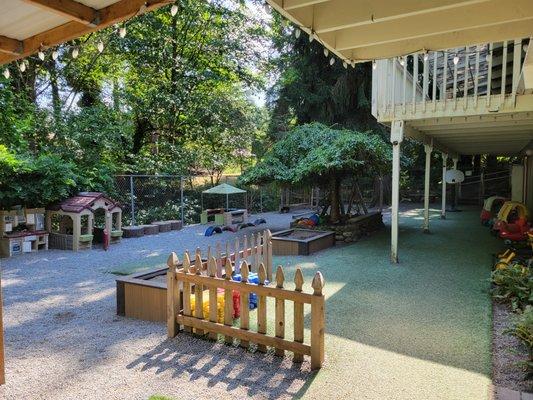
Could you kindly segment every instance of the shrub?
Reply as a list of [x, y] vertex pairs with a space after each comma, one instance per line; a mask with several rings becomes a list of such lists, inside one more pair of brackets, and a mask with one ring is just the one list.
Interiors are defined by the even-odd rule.
[[515, 263], [504, 269], [498, 269], [492, 272], [492, 282], [494, 283], [493, 296], [496, 299], [510, 302], [513, 310], [523, 309], [527, 305], [532, 303], [533, 299], [532, 295], [533, 281], [531, 274], [530, 269], [524, 266]]
[[533, 376], [533, 306], [528, 305], [524, 310], [517, 318], [514, 326], [508, 332], [519, 339], [526, 347], [528, 352], [528, 360], [526, 360], [521, 363], [526, 371], [528, 378]]

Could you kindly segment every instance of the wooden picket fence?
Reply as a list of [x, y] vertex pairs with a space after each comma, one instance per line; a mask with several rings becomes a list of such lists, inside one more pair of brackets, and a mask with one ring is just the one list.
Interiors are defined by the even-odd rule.
[[[181, 329], [201, 336], [206, 335], [213, 340], [217, 340], [219, 334], [224, 335], [226, 343], [232, 344], [235, 339], [239, 340], [241, 347], [248, 348], [251, 342], [257, 344], [257, 351], [266, 352], [268, 347], [274, 347], [276, 355], [283, 356], [286, 351], [294, 352], [294, 362], [302, 362], [304, 355], [310, 356], [312, 369], [320, 368], [324, 360], [324, 347], [325, 301], [322, 292], [324, 280], [320, 272], [316, 273], [312, 282], [313, 294], [302, 292], [304, 281], [301, 269], [297, 268], [294, 279], [295, 289], [291, 290], [285, 288], [285, 278], [283, 268], [279, 265], [276, 271], [275, 286], [266, 285], [267, 270], [263, 262], [259, 263], [258, 271], [259, 285], [248, 283], [250, 264], [244, 259], [236, 271], [234, 266], [239, 264], [233, 257], [225, 257], [223, 274], [217, 272], [217, 258], [210, 256], [205, 263], [202, 259], [201, 252], [197, 249], [193, 265], [187, 251], [184, 256], [180, 269], [177, 255], [173, 253], [168, 257], [167, 288], [167, 328], [169, 337], [175, 337]], [[285, 301], [292, 301], [294, 305], [294, 340], [285, 339], [285, 325], [286, 318]], [[275, 336], [267, 335], [267, 297], [275, 298]], [[250, 331], [249, 293], [257, 293], [257, 331]], [[304, 344], [304, 304], [311, 304], [311, 335], [310, 344]], [[237, 328], [233, 326], [233, 301], [232, 294], [234, 290], [240, 292], [240, 324]], [[217, 292], [219, 288], [224, 289], [224, 323], [217, 322]], [[204, 315], [203, 302], [207, 294], [209, 306], [208, 315]], [[234, 272], [241, 273], [242, 282], [230, 280]], [[191, 297], [194, 293], [194, 310], [191, 306]]]

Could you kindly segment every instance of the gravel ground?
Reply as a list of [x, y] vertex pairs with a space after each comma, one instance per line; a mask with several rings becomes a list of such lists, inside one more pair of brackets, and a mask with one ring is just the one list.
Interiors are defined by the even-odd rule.
[[[290, 398], [301, 389], [309, 374], [309, 366], [306, 362], [299, 368], [293, 368], [291, 361], [272, 357], [262, 357], [233, 348], [183, 335], [172, 341], [166, 339], [166, 329], [164, 325], [118, 317], [115, 313], [115, 276], [107, 272], [128, 263], [147, 262], [154, 258], [165, 259], [172, 250], [182, 254], [185, 249], [204, 248], [219, 241], [234, 240], [235, 234], [227, 232], [208, 238], [203, 236], [204, 226], [196, 225], [182, 230], [134, 239], [124, 239], [120, 245], [112, 245], [108, 252], [98, 249], [76, 253], [57, 250], [28, 254], [1, 261], [4, 302], [4, 316], [7, 384], [0, 388], [0, 397], [8, 399], [145, 399], [154, 394], [161, 393], [181, 399], [245, 398], [252, 395], [261, 398]], [[248, 233], [267, 227], [275, 231], [287, 227], [292, 215], [272, 213], [253, 217], [264, 217], [269, 224], [241, 231]]]
[[496, 302], [493, 302], [493, 382], [495, 386], [518, 391], [533, 392], [533, 380], [524, 380], [525, 373], [518, 363], [528, 358], [527, 350], [517, 338], [505, 332], [512, 324], [512, 318], [513, 314], [508, 305]]

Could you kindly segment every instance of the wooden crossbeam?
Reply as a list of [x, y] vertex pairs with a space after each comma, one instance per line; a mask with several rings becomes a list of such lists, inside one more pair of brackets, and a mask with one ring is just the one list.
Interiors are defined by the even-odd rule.
[[76, 21], [89, 26], [96, 26], [99, 22], [99, 12], [95, 9], [73, 0], [24, 0], [25, 2], [39, 7], [43, 9], [65, 17], [71, 20]]
[[87, 34], [107, 27], [130, 18], [140, 13], [141, 6], [145, 12], [154, 10], [174, 1], [172, 0], [152, 0], [148, 1], [140, 0], [122, 0], [100, 10], [99, 9], [100, 19], [98, 26], [92, 26], [73, 21], [28, 38], [23, 41], [23, 51], [18, 54], [0, 54], [0, 65], [5, 64], [18, 59], [26, 57], [36, 52], [41, 48], [51, 47]]
[[23, 42], [20, 41], [15, 39], [0, 35], [0, 53], [5, 53], [13, 55], [18, 55], [22, 53], [23, 49]]

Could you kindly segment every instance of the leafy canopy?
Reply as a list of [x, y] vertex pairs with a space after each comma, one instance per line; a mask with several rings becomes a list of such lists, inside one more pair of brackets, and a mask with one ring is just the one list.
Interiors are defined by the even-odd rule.
[[345, 129], [341, 130], [333, 129], [319, 123], [312, 123], [295, 127], [282, 139], [276, 143], [260, 162], [246, 171], [241, 178], [242, 184], [263, 184], [271, 182], [275, 182], [285, 185], [299, 185], [310, 184], [327, 185], [332, 178], [341, 179], [350, 175], [380, 174], [385, 172], [390, 162], [391, 156], [390, 148], [379, 136]]

